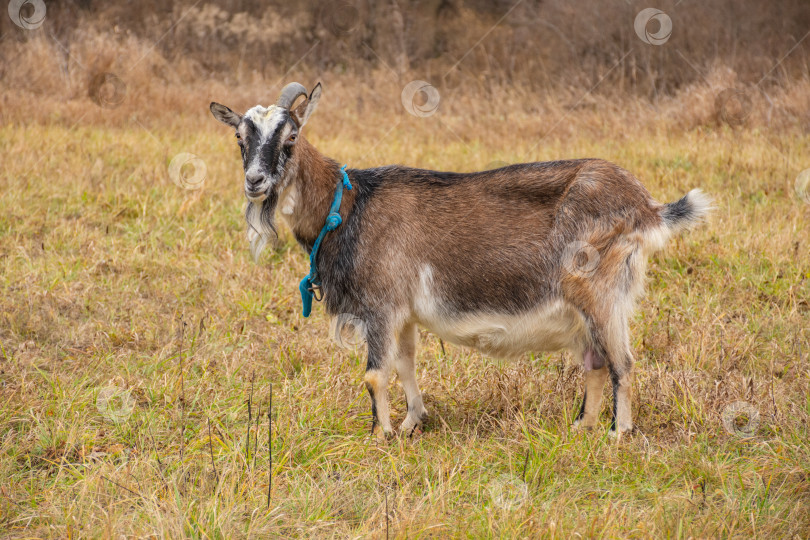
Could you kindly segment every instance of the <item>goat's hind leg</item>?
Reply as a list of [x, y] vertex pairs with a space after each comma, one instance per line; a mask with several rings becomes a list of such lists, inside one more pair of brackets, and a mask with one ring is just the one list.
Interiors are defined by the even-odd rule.
[[610, 372], [613, 389], [614, 404], [613, 413], [613, 418], [610, 433], [613, 436], [623, 433], [632, 431], [633, 427], [631, 407], [631, 389], [630, 378], [633, 362], [632, 356], [629, 353], [617, 362], [611, 364]]
[[611, 330], [607, 336], [608, 364], [613, 389], [614, 407], [610, 435], [615, 436], [633, 430], [631, 406], [631, 374], [634, 362], [629, 340], [629, 334], [628, 321], [624, 318], [619, 318], [612, 320]]
[[574, 423], [576, 428], [593, 428], [597, 423], [602, 404], [603, 390], [608, 373], [608, 369], [605, 363], [605, 357], [594, 348], [588, 347], [582, 355], [585, 375], [584, 376], [585, 382], [582, 406], [578, 416]]

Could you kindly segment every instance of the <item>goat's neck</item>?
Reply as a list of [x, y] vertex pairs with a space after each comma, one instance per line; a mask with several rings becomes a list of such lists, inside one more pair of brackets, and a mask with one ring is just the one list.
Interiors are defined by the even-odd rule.
[[[280, 203], [281, 213], [288, 223], [298, 242], [310, 249], [324, 225], [333, 200], [337, 184], [342, 178], [339, 166], [336, 162], [324, 156], [301, 136], [295, 149], [294, 169], [290, 171], [290, 181], [283, 191]], [[340, 214], [345, 218], [354, 201], [352, 192], [344, 190]]]

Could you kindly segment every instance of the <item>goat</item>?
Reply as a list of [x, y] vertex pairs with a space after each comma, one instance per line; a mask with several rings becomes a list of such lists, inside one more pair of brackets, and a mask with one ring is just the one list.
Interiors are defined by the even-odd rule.
[[[300, 133], [322, 96], [319, 82], [309, 94], [299, 82], [286, 85], [275, 105], [253, 107], [242, 116], [215, 102], [209, 108], [216, 119], [236, 129], [245, 174], [246, 218], [254, 258], [275, 232], [274, 215], [277, 205], [296, 239], [317, 266], [328, 315], [349, 314], [364, 322], [368, 353], [364, 382], [371, 398], [372, 432], [377, 424], [386, 436], [392, 435], [387, 386], [395, 368], [407, 399], [407, 415], [399, 429], [410, 434], [428, 418], [413, 367], [418, 324], [447, 341], [499, 356], [568, 349], [584, 367], [584, 397], [575, 425], [591, 428], [597, 424], [605, 381], [610, 375], [614, 401], [611, 436], [632, 430], [630, 377], [633, 361], [627, 322], [642, 291], [648, 255], [662, 248], [671, 234], [695, 225], [710, 211], [710, 199], [696, 188], [675, 203], [659, 204], [630, 172], [598, 158], [519, 164], [476, 173], [439, 172], [399, 166], [345, 170], [347, 191], [341, 187], [343, 172], [336, 162], [318, 152]], [[329, 202], [338, 191], [344, 198], [336, 200], [338, 219], [329, 216]], [[323, 230], [327, 217], [339, 225]]]

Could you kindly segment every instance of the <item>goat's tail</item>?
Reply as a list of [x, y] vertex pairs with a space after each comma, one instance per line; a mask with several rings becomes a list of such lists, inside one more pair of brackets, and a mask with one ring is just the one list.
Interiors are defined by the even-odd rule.
[[702, 221], [713, 208], [711, 198], [709, 197], [699, 189], [693, 189], [679, 200], [670, 203], [664, 204], [661, 209], [660, 214], [665, 226], [673, 233], [691, 228]]
[[645, 235], [645, 251], [652, 253], [662, 248], [666, 242], [673, 234], [692, 228], [705, 219], [709, 212], [713, 210], [712, 199], [699, 189], [693, 189], [679, 200], [661, 205], [658, 210], [662, 221], [661, 225], [647, 231]]

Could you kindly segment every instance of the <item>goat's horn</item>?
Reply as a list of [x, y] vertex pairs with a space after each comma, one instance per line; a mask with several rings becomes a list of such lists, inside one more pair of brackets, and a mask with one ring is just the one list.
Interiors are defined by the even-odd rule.
[[302, 95], [307, 96], [307, 89], [301, 84], [293, 81], [284, 87], [277, 102], [277, 106], [282, 108], [289, 109], [298, 97]]

